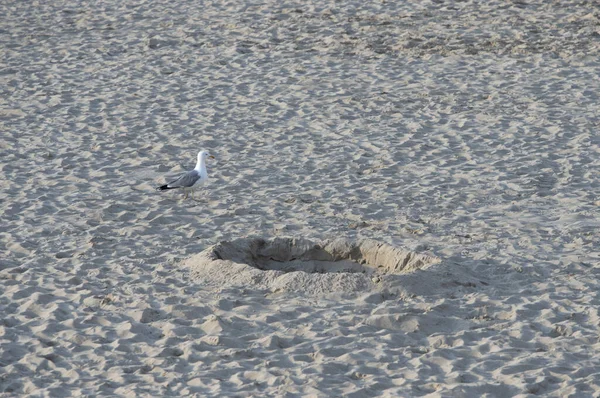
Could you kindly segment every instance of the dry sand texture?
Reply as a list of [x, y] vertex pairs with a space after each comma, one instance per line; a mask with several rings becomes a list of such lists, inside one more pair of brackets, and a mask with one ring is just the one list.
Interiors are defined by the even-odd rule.
[[[150, 396], [421, 396], [494, 397], [535, 395], [586, 397], [600, 394], [599, 168], [600, 16], [597, 1], [165, 1], [107, 2], [0, 2], [0, 250], [0, 392], [5, 396], [31, 395]], [[216, 289], [193, 280], [183, 260], [218, 242], [250, 236], [289, 236], [312, 239], [369, 238], [440, 258], [441, 271], [422, 270], [407, 278], [405, 293], [392, 296], [378, 293], [314, 296], [231, 286]], [[200, 204], [152, 190], [168, 178], [193, 166], [198, 149], [209, 148], [218, 159], [207, 164], [212, 180]]]
[[[441, 262], [437, 258], [399, 249], [367, 238], [356, 242], [342, 239], [315, 241], [305, 239], [283, 238], [264, 239], [260, 238], [236, 239], [231, 242], [221, 242], [186, 260], [183, 265], [190, 269], [191, 278], [200, 282], [205, 286], [225, 288], [233, 286], [244, 288], [261, 289], [273, 292], [297, 292], [309, 296], [338, 293], [377, 292], [381, 295], [404, 295], [408, 290], [416, 287], [414, 283], [407, 283], [406, 278], [414, 277], [415, 271], [427, 269], [427, 283], [432, 284], [432, 267]], [[448, 267], [444, 264], [436, 269], [444, 269], [446, 280]]]

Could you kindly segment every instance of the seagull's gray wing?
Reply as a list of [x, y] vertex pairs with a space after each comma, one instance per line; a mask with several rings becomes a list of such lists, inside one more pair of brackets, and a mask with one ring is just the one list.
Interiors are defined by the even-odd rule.
[[187, 172], [175, 180], [172, 181], [167, 184], [167, 188], [185, 188], [192, 187], [201, 177], [200, 173], [195, 170]]

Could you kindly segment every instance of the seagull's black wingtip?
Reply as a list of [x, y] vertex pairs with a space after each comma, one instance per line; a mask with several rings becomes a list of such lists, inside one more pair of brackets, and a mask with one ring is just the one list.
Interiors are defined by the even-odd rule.
[[156, 190], [158, 191], [162, 191], [166, 190], [173, 189], [172, 187], [168, 187], [168, 184], [165, 184], [165, 185], [157, 187]]

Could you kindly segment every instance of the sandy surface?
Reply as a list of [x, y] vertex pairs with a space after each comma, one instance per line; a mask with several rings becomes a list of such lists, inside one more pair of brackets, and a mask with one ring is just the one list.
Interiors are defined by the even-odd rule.
[[[423, 396], [490, 397], [527, 396], [586, 397], [600, 394], [600, 241], [599, 237], [600, 187], [600, 15], [596, 1], [412, 1], [213, 1], [140, 1], [133, 3], [110, 0], [102, 2], [0, 2], [0, 37], [0, 389], [1, 395], [98, 396]], [[184, 260], [218, 242], [250, 236], [288, 236], [314, 239], [366, 237], [440, 258], [448, 273], [420, 271], [407, 280], [407, 293], [393, 296], [376, 293], [317, 296], [230, 286], [215, 289], [191, 279]], [[208, 164], [211, 180], [200, 203], [182, 200], [179, 194], [154, 192], [154, 187], [194, 164], [197, 151], [207, 148], [218, 158]]]
[[185, 260], [182, 265], [190, 270], [190, 278], [206, 287], [221, 288], [234, 287], [267, 290], [274, 293], [287, 292], [301, 293], [306, 296], [355, 293], [377, 293], [373, 296], [402, 297], [408, 295], [421, 295], [420, 284], [413, 281], [418, 278], [428, 285], [428, 289], [437, 290], [451, 278], [465, 279], [463, 274], [449, 272], [454, 267], [441, 263], [440, 259], [400, 249], [371, 239], [354, 240], [340, 239], [314, 241], [301, 238], [278, 238], [268, 239], [250, 238], [221, 242]]

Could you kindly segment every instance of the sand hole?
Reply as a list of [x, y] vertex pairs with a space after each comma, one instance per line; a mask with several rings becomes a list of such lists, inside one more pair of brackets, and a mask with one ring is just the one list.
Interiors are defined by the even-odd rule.
[[306, 260], [292, 259], [289, 261], [265, 260], [261, 260], [257, 261], [257, 268], [263, 270], [270, 270], [286, 272], [297, 272], [316, 273], [320, 274], [327, 273], [360, 273], [369, 274], [376, 273], [376, 269], [368, 266], [364, 266], [356, 262], [349, 260], [330, 261], [314, 260]]
[[240, 286], [289, 291], [299, 291], [310, 294], [361, 291], [375, 289], [386, 278], [409, 273], [426, 268], [438, 262], [437, 258], [412, 252], [372, 240], [351, 241], [342, 239], [317, 242], [304, 239], [282, 238], [272, 239], [243, 239], [222, 242], [185, 261], [190, 270], [193, 278], [208, 284], [222, 286]]

